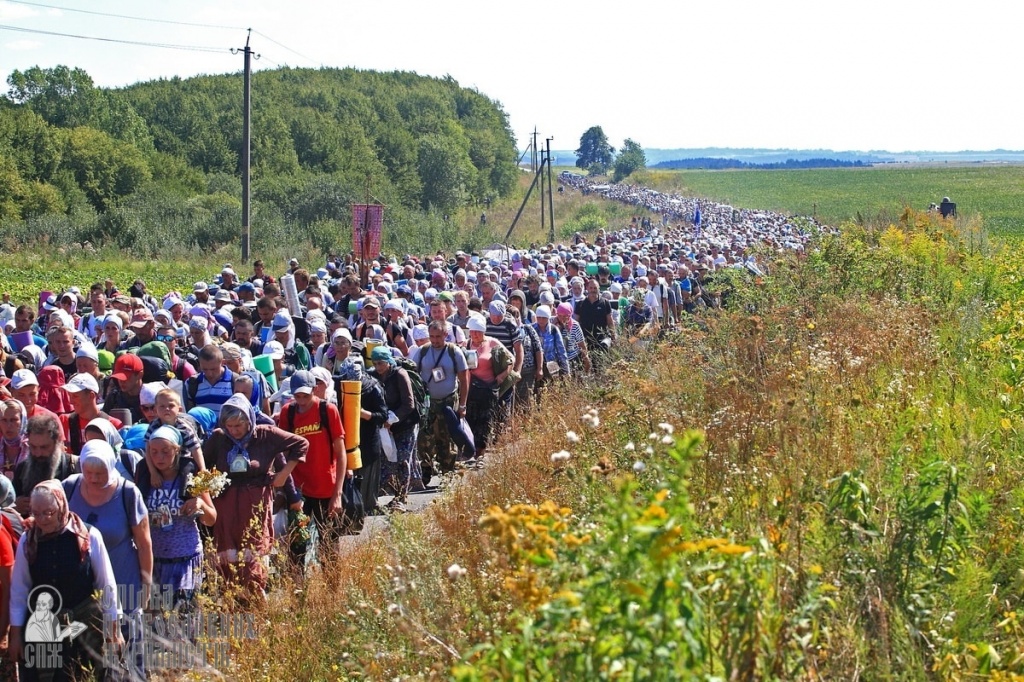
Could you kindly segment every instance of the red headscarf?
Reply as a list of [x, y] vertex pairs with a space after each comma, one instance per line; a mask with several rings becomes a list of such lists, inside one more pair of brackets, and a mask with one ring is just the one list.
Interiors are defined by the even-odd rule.
[[38, 483], [33, 490], [33, 495], [38, 491], [46, 491], [51, 494], [57, 504], [58, 530], [51, 534], [44, 534], [39, 528], [34, 518], [25, 519], [25, 532], [21, 539], [25, 544], [24, 554], [29, 563], [33, 563], [37, 555], [39, 541], [55, 537], [66, 530], [70, 530], [77, 536], [79, 548], [83, 559], [87, 556], [90, 544], [88, 528], [77, 514], [70, 511], [63, 485], [55, 478]]
[[39, 370], [37, 375], [39, 382], [39, 395], [37, 404], [59, 415], [72, 412], [73, 408], [67, 391], [62, 388], [65, 384], [65, 377], [62, 369], [54, 365], [50, 365]]

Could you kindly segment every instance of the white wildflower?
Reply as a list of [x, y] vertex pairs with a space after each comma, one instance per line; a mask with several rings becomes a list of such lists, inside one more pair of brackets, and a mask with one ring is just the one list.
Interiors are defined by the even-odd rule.
[[638, 474], [643, 472], [646, 468], [646, 464], [641, 461], [636, 461], [633, 465], [633, 471]]
[[674, 433], [674, 427], [671, 423], [663, 422], [658, 424], [659, 428], [664, 431], [668, 434]]
[[661, 443], [666, 445], [670, 445], [673, 444], [674, 440], [672, 436], [667, 434], [661, 438]]
[[635, 445], [633, 441], [629, 441], [623, 448], [627, 451], [634, 451], [635, 449]]
[[450, 579], [454, 580], [463, 577], [467, 574], [467, 569], [462, 567], [458, 563], [454, 563], [448, 567], [447, 572]]
[[551, 454], [550, 458], [553, 463], [557, 463], [566, 461], [570, 459], [571, 453], [565, 450], [561, 450]]
[[574, 431], [571, 430], [566, 432], [566, 437], [569, 442], [574, 444], [579, 442], [580, 438], [578, 434]]

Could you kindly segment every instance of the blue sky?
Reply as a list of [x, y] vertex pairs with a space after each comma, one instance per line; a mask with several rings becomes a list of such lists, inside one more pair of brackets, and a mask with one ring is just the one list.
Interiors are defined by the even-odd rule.
[[254, 28], [252, 46], [263, 55], [256, 68], [280, 65], [414, 71], [422, 75], [454, 77], [463, 86], [475, 87], [503, 104], [521, 146], [534, 126], [557, 149], [574, 149], [588, 126], [601, 125], [616, 148], [628, 136], [646, 147], [707, 147], [828, 148], [838, 150], [904, 150], [1024, 149], [1024, 95], [1013, 79], [1019, 59], [1008, 5], [982, 0], [972, 3], [891, 1], [858, 3], [634, 0], [627, 3], [568, 0], [518, 0], [514, 2], [294, 0], [135, 2], [128, 0], [40, 0], [45, 5], [154, 19], [220, 26], [213, 28], [121, 19], [0, 0], [0, 26], [136, 41], [205, 46], [217, 52], [182, 51], [0, 30], [0, 72], [6, 78], [13, 69], [62, 64], [84, 68], [100, 86], [118, 86], [152, 78], [238, 71], [243, 61], [227, 49], [244, 45], [246, 28]]

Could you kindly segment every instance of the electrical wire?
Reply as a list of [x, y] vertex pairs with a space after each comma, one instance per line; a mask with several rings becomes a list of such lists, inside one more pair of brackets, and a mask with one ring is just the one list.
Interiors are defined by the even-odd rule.
[[142, 17], [79, 9], [27, 1], [29, 0], [4, 0], [7, 2], [24, 5], [70, 12], [140, 21], [204, 28], [234, 30], [243, 31], [247, 29], [240, 27], [221, 25], [186, 22]]
[[320, 67], [321, 64], [310, 58], [302, 54], [275, 40], [269, 36], [257, 30], [253, 29], [252, 32], [260, 36], [286, 50], [306, 60], [312, 64]]
[[0, 30], [5, 30], [17, 32], [46, 35], [71, 38], [92, 40], [104, 42], [169, 49], [214, 53], [220, 54], [230, 51], [226, 48], [221, 48], [210, 46], [188, 45], [127, 40], [49, 31], [4, 25], [0, 25]]

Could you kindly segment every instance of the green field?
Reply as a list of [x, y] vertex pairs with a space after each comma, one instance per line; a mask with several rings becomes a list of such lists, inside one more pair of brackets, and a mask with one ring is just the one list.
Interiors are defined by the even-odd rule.
[[771, 209], [806, 215], [814, 213], [830, 225], [860, 218], [869, 222], [886, 222], [897, 217], [906, 205], [921, 210], [948, 195], [957, 204], [960, 218], [981, 216], [987, 229], [993, 234], [1014, 235], [1024, 234], [1024, 166], [969, 167], [957, 166], [909, 166], [850, 169], [707, 171], [647, 171], [654, 187], [709, 198], [739, 207]]

